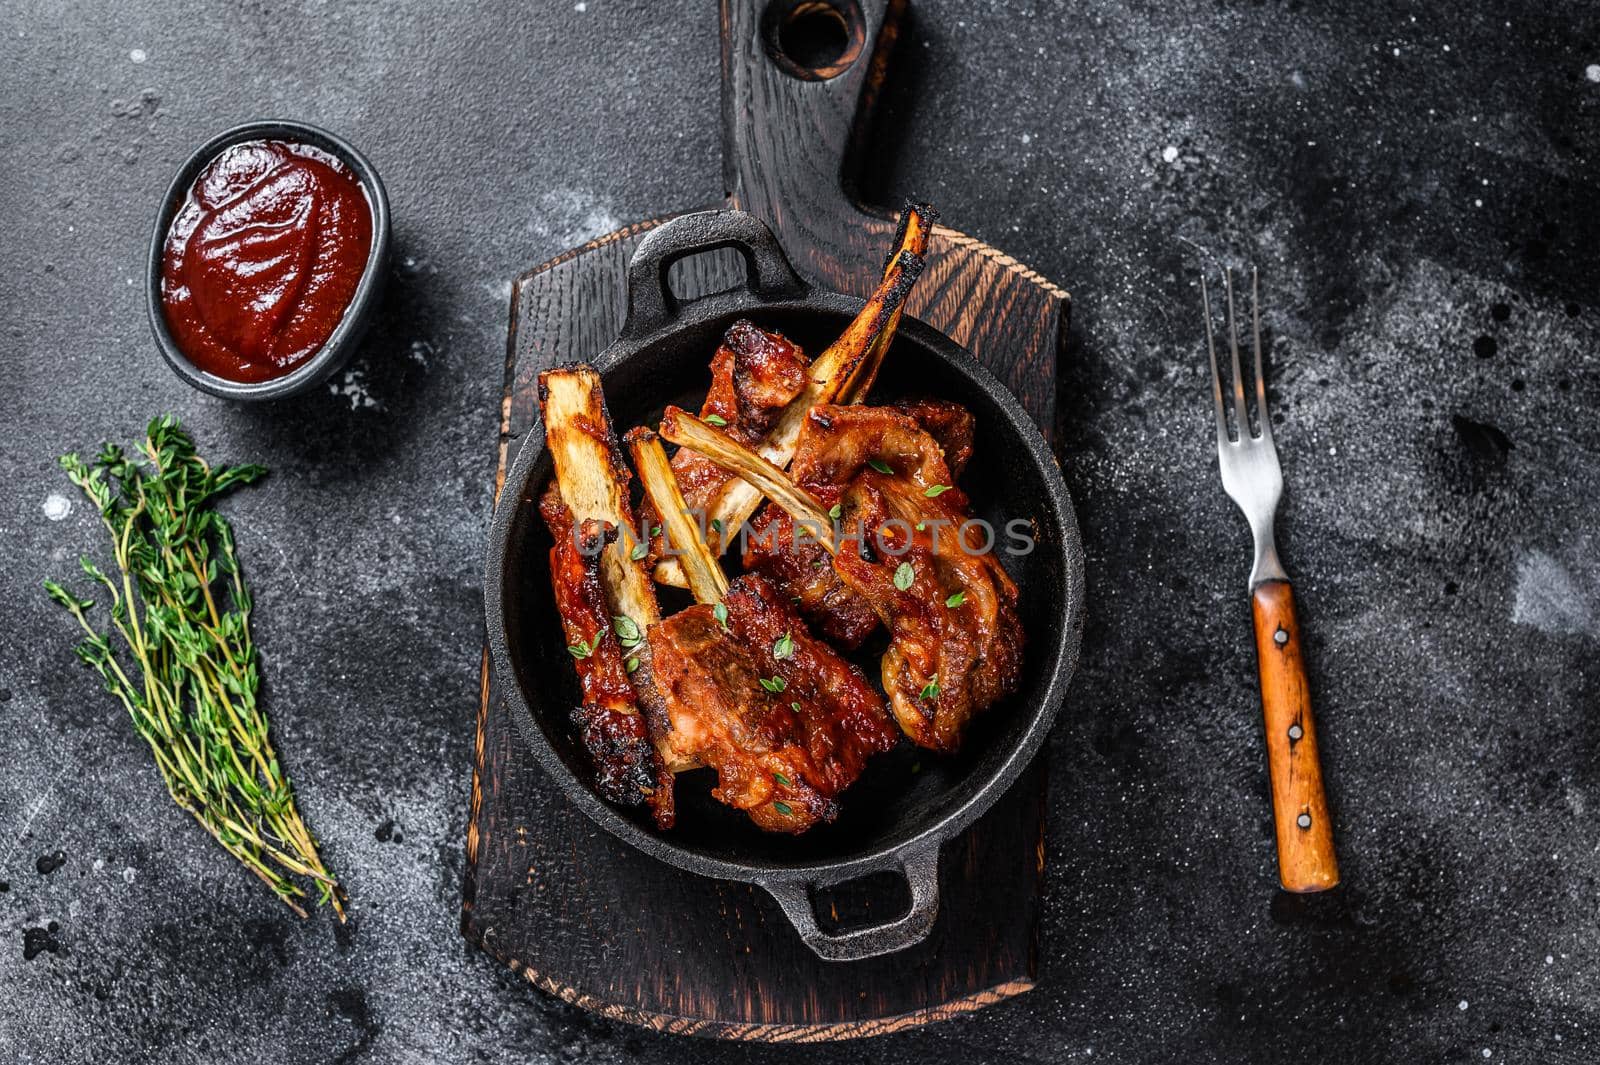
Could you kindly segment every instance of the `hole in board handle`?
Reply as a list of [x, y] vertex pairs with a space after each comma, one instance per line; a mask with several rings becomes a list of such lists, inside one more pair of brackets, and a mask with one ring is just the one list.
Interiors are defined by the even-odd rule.
[[865, 26], [861, 10], [856, 0], [772, 0], [765, 10], [762, 20], [762, 36], [768, 56], [786, 73], [801, 80], [816, 81], [832, 79], [847, 70], [861, 55], [865, 41]]

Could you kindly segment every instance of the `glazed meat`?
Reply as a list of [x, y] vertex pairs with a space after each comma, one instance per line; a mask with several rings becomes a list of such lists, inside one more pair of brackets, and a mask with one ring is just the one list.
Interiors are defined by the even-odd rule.
[[833, 563], [844, 584], [870, 603], [890, 630], [891, 642], [881, 661], [881, 678], [900, 728], [918, 745], [945, 752], [957, 751], [969, 718], [1015, 690], [1020, 678], [1024, 633], [1017, 614], [1017, 589], [981, 536], [963, 534], [966, 499], [954, 488], [930, 500], [919, 486], [902, 476], [888, 476], [870, 468], [861, 472], [845, 493], [845, 518], [875, 532], [866, 551], [841, 551]]
[[626, 437], [647, 496], [661, 516], [670, 542], [677, 550], [697, 604], [649, 628], [648, 653], [639, 669], [660, 697], [674, 746], [719, 773], [714, 797], [746, 812], [764, 830], [798, 833], [837, 815], [836, 797], [858, 777], [870, 755], [893, 747], [897, 737], [882, 700], [860, 671], [807, 631], [801, 618], [759, 576], [747, 575], [729, 585], [714, 555], [700, 536], [657, 436], [640, 427]]
[[[727, 331], [711, 362], [712, 382], [699, 415], [704, 419], [719, 420], [730, 436], [748, 446], [756, 446], [775, 423], [782, 410], [803, 390], [810, 361], [801, 349], [780, 334], [763, 330], [747, 320], [738, 320]], [[691, 451], [681, 450], [672, 458], [672, 470], [684, 499], [701, 524], [702, 533], [714, 552], [722, 554], [724, 529], [708, 525], [715, 498], [729, 479], [719, 466]], [[640, 515], [652, 531], [650, 562], [661, 555], [660, 523], [654, 507], [647, 500]]]
[[[671, 827], [674, 816], [672, 771], [694, 764], [672, 749], [670, 738], [659, 726], [658, 696], [627, 671], [626, 639], [634, 644], [659, 615], [653, 587], [641, 566], [620, 540], [620, 531], [633, 526], [628, 494], [630, 478], [613, 435], [597, 372], [581, 366], [541, 373], [539, 394], [547, 441], [555, 469], [555, 479], [541, 501], [541, 515], [552, 533], [551, 574], [556, 602], [584, 698], [574, 715], [580, 739], [594, 766], [597, 791], [622, 804], [647, 803], [659, 828]], [[642, 732], [656, 749], [652, 758], [638, 743]]]
[[890, 633], [891, 643], [881, 662], [881, 678], [900, 729], [918, 745], [947, 753], [957, 750], [969, 719], [1014, 690], [1019, 682], [1024, 637], [1016, 608], [1018, 591], [978, 531], [965, 528], [967, 500], [950, 475], [939, 444], [904, 413], [874, 408], [826, 408], [813, 412], [805, 432], [816, 435], [818, 469], [837, 485], [842, 528], [859, 531], [835, 536], [824, 503], [769, 464], [713, 427], [670, 407], [662, 426], [663, 437], [701, 452], [752, 483], [797, 520], [817, 529], [842, 585], [869, 604]]
[[[630, 475], [615, 439], [596, 370], [581, 365], [540, 374], [539, 397], [555, 477], [539, 508], [555, 540], [549, 558], [556, 605], [582, 695], [571, 717], [594, 766], [596, 791], [622, 805], [648, 805], [661, 829], [674, 823], [674, 774], [704, 766], [718, 773], [714, 794], [769, 831], [799, 833], [837, 816], [839, 795], [857, 779], [870, 757], [897, 743], [896, 718], [866, 676], [808, 628], [792, 603], [807, 603], [831, 635], [853, 645], [887, 615], [865, 576], [859, 589], [822, 554], [772, 556], [766, 567], [782, 588], [753, 572], [730, 584], [718, 560], [763, 502], [760, 489], [686, 448], [670, 460], [653, 432], [637, 429], [628, 438], [648, 498], [635, 522]], [[729, 327], [711, 361], [711, 382], [698, 419], [689, 419], [760, 464], [789, 465], [815, 410], [848, 410], [868, 393], [894, 337], [933, 231], [934, 213], [925, 205], [907, 203], [877, 285], [837, 338], [812, 360], [788, 338], [741, 319]], [[895, 494], [881, 486], [876, 496], [840, 471], [855, 450], [894, 451], [891, 439], [863, 437], [872, 420], [855, 419], [853, 432], [816, 435], [800, 465], [820, 491], [854, 513], [892, 514]], [[931, 401], [898, 409], [888, 431], [920, 433], [907, 445], [943, 470], [958, 469], [971, 451], [971, 419], [960, 408]], [[690, 588], [697, 605], [663, 621], [650, 577], [659, 583]], [[916, 645], [895, 659], [901, 687], [940, 667]], [[928, 642], [937, 622], [906, 630]], [[809, 581], [794, 566], [817, 570]]]
[[[887, 407], [815, 406], [801, 431], [789, 477], [829, 509], [840, 503], [844, 489], [871, 457], [894, 456], [892, 464], [912, 472], [925, 489], [936, 484], [953, 485], [971, 455], [974, 427], [972, 415], [958, 404], [934, 400], [920, 400]], [[879, 625], [879, 615], [869, 602], [846, 586], [829, 561], [828, 553], [815, 539], [796, 535], [794, 518], [781, 508], [770, 504], [756, 515], [744, 540], [744, 567], [762, 574], [782, 593], [789, 596], [809, 623], [835, 643], [849, 650], [858, 647]]]
[[[616, 531], [590, 519], [576, 527], [554, 484], [541, 500], [540, 511], [555, 540], [549, 558], [554, 596], [568, 648], [578, 675], [582, 701], [571, 713], [582, 744], [594, 764], [596, 788], [605, 799], [624, 806], [659, 805], [658, 787], [662, 764], [638, 707], [626, 663], [633, 655], [615, 632], [600, 575], [601, 551], [616, 538]], [[669, 805], [672, 789], [664, 791]], [[670, 823], [670, 804], [665, 814]]]
[[973, 416], [965, 407], [950, 401], [925, 398], [894, 403], [887, 408], [909, 416], [938, 446], [951, 478], [960, 478], [972, 455], [976, 424]]
[[857, 778], [871, 755], [892, 749], [898, 738], [880, 697], [860, 671], [807, 631], [803, 622], [759, 576], [747, 575], [733, 582], [723, 602], [725, 619], [712, 604], [696, 604], [650, 628], [648, 669], [666, 701], [676, 744], [717, 771], [716, 799], [742, 810], [763, 830], [799, 833], [837, 816], [837, 796]]
[[[870, 388], [893, 339], [906, 301], [924, 265], [923, 254], [932, 231], [935, 214], [927, 204], [906, 204], [878, 286], [841, 335], [808, 365], [800, 352], [781, 338], [743, 322], [731, 329], [713, 364], [713, 381], [701, 414], [770, 462], [782, 467], [789, 465], [807, 412], [817, 404], [860, 402]], [[720, 556], [759, 507], [762, 496], [737, 478], [717, 477], [688, 459], [675, 458], [675, 471], [715, 555]], [[665, 558], [655, 565], [654, 578], [661, 583], [687, 588], [687, 578], [677, 559]]]

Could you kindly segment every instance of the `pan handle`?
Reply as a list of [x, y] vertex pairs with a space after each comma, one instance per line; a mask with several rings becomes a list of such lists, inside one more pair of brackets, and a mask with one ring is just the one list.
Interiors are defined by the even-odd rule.
[[938, 872], [939, 844], [935, 842], [902, 858], [899, 870], [910, 886], [911, 902], [908, 912], [893, 921], [840, 933], [824, 932], [817, 922], [810, 894], [815, 884], [804, 882], [770, 882], [762, 884], [778, 903], [806, 945], [824, 960], [847, 962], [893, 953], [914, 946], [929, 934], [938, 912], [939, 892]]
[[749, 213], [730, 210], [714, 210], [678, 216], [653, 230], [639, 245], [627, 269], [627, 315], [620, 337], [635, 340], [670, 324], [677, 315], [678, 303], [668, 286], [668, 271], [674, 262], [691, 255], [729, 247], [741, 253], [746, 267], [745, 288], [754, 295], [767, 298], [803, 295], [808, 289], [791, 265], [767, 224]]

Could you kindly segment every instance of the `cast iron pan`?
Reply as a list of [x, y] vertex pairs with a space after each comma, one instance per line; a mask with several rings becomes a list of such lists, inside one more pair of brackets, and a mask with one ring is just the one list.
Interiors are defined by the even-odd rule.
[[[591, 790], [589, 765], [568, 721], [579, 692], [553, 603], [547, 560], [550, 540], [535, 503], [553, 473], [541, 426], [532, 428], [517, 453], [492, 522], [484, 599], [493, 664], [506, 684], [508, 708], [531, 747], [567, 797], [598, 824], [649, 855], [696, 874], [757, 884], [772, 894], [807, 945], [827, 960], [854, 960], [903, 949], [926, 937], [937, 914], [939, 849], [998, 800], [1037, 751], [1051, 727], [1077, 660], [1083, 613], [1082, 547], [1069, 496], [1049, 447], [1015, 398], [961, 346], [909, 315], [902, 322], [871, 397], [875, 403], [920, 394], [962, 402], [975, 416], [978, 428], [973, 461], [961, 479], [977, 515], [1002, 530], [1012, 518], [1028, 522], [1036, 539], [1030, 553], [1000, 555], [1020, 590], [1020, 614], [1028, 636], [1019, 693], [976, 718], [959, 756], [943, 758], [905, 744], [871, 764], [859, 782], [841, 797], [841, 817], [798, 838], [763, 833], [742, 814], [711, 799], [712, 772], [697, 770], [678, 779], [678, 827], [659, 833], [643, 813], [613, 807]], [[740, 211], [713, 211], [676, 217], [642, 241], [628, 269], [628, 314], [619, 338], [595, 360], [617, 432], [641, 423], [655, 424], [668, 402], [698, 410], [709, 380], [708, 363], [725, 329], [741, 316], [782, 332], [814, 354], [823, 350], [863, 305], [859, 299], [812, 287], [798, 277], [765, 223]], [[810, 890], [882, 872], [899, 872], [910, 885], [910, 909], [889, 923], [837, 932], [819, 927]], [[744, 287], [688, 301], [675, 299], [667, 282], [670, 265], [686, 256], [724, 248], [736, 249], [747, 265]], [[664, 616], [688, 604], [687, 596], [663, 589]], [[875, 679], [877, 644], [869, 644], [864, 666]]]

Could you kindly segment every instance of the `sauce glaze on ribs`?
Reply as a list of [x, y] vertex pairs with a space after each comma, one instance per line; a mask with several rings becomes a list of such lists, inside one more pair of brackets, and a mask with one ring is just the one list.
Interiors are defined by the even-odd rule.
[[[830, 509], [841, 502], [843, 489], [871, 456], [861, 449], [905, 453], [918, 468], [929, 466], [923, 480], [952, 485], [971, 455], [974, 426], [972, 415], [958, 404], [935, 400], [917, 400], [886, 407], [821, 406], [814, 408], [802, 431], [789, 472], [790, 478]], [[762, 574], [795, 603], [804, 617], [832, 642], [850, 651], [860, 646], [879, 626], [879, 616], [870, 603], [845, 585], [830, 564], [827, 551], [813, 538], [798, 535], [794, 518], [778, 506], [768, 505], [754, 517], [743, 540], [745, 568]]]
[[[628, 491], [631, 479], [616, 443], [598, 375], [592, 367], [579, 366], [542, 372], [538, 396], [556, 478], [541, 502], [541, 512], [555, 543], [551, 558], [552, 585], [585, 696], [575, 715], [579, 736], [594, 766], [597, 791], [619, 793], [623, 804], [647, 803], [659, 828], [671, 827], [674, 817], [672, 771], [693, 764], [672, 749], [669, 738], [659, 726], [658, 695], [627, 669], [618, 627], [640, 636], [659, 615], [654, 589], [642, 567], [620, 540], [620, 530], [634, 526]], [[631, 744], [642, 730], [656, 747], [653, 759]], [[632, 685], [631, 696], [615, 684], [616, 670]], [[652, 786], [639, 786], [646, 769], [655, 778]], [[583, 556], [584, 543], [597, 547], [595, 555]], [[590, 655], [578, 654], [587, 645]]]
[[605, 799], [623, 806], [650, 805], [659, 823], [672, 823], [672, 787], [660, 788], [661, 761], [636, 702], [626, 662], [636, 654], [621, 645], [608, 607], [600, 572], [601, 552], [616, 538], [616, 530], [591, 519], [576, 527], [554, 484], [541, 499], [540, 511], [555, 540], [549, 558], [556, 607], [579, 680], [582, 702], [570, 714], [594, 767], [596, 788]]
[[652, 691], [659, 694], [664, 726], [677, 748], [718, 772], [715, 798], [744, 811], [764, 830], [799, 833], [837, 816], [836, 797], [858, 777], [870, 756], [893, 746], [898, 738], [881, 699], [858, 668], [808, 632], [798, 614], [758, 576], [748, 574], [729, 585], [717, 559], [700, 535], [657, 435], [640, 426], [625, 437], [647, 497], [660, 515], [698, 604], [649, 628], [649, 654], [638, 672], [648, 674]]
[[993, 553], [992, 537], [980, 526], [968, 526], [967, 497], [954, 483], [940, 445], [908, 415], [884, 408], [814, 408], [805, 432], [813, 435], [813, 456], [823, 480], [839, 485], [841, 535], [835, 535], [824, 503], [765, 460], [684, 411], [669, 407], [661, 428], [662, 437], [701, 452], [757, 487], [802, 523], [824, 530], [821, 538], [843, 585], [867, 603], [890, 630], [891, 644], [881, 660], [881, 677], [897, 722], [916, 744], [948, 753], [957, 750], [970, 717], [1015, 690], [1019, 680], [1024, 636], [1017, 612], [1017, 589]]
[[[726, 384], [715, 381], [701, 412], [732, 431], [735, 439], [780, 468], [788, 466], [806, 415], [815, 405], [839, 402], [860, 403], [872, 385], [895, 334], [907, 298], [925, 264], [922, 258], [937, 214], [928, 204], [905, 204], [880, 283], [840, 336], [808, 364], [796, 348], [793, 361], [782, 359], [768, 366], [772, 341], [783, 339], [753, 327], [741, 337], [731, 330], [724, 347], [748, 357], [744, 375], [737, 360], [726, 369]], [[702, 530], [716, 556], [723, 554], [735, 534], [756, 513], [761, 495], [736, 478], [727, 478], [715, 489], [701, 483], [685, 484], [685, 493], [701, 517]], [[667, 557], [654, 566], [654, 578], [661, 583], [687, 587], [686, 575], [676, 559]], [[788, 372], [791, 365], [800, 366], [799, 390], [788, 393], [796, 379]], [[791, 395], [785, 406], [772, 405], [784, 394]], [[766, 426], [758, 436], [750, 433], [757, 423]]]
[[649, 632], [649, 669], [667, 704], [675, 745], [716, 770], [719, 782], [712, 793], [718, 800], [742, 810], [763, 830], [798, 834], [837, 815], [839, 794], [858, 778], [869, 757], [893, 748], [898, 736], [878, 694], [860, 670], [807, 631], [803, 622], [760, 576], [746, 575], [734, 581], [722, 602], [727, 614], [721, 621], [714, 605], [698, 603], [654, 625]]
[[[711, 383], [699, 417], [720, 419], [729, 435], [747, 446], [756, 447], [775, 424], [783, 409], [803, 391], [810, 361], [800, 348], [779, 333], [766, 331], [743, 318], [729, 327], [711, 362]], [[733, 536], [737, 530], [707, 527], [716, 498], [731, 478], [718, 465], [691, 451], [680, 450], [672, 457], [672, 470], [684, 498], [714, 554], [720, 555], [725, 548], [724, 535]], [[647, 499], [640, 511], [642, 519], [653, 534], [660, 525], [656, 509]], [[662, 555], [662, 536], [658, 533], [652, 536], [646, 565], [653, 565]]]

